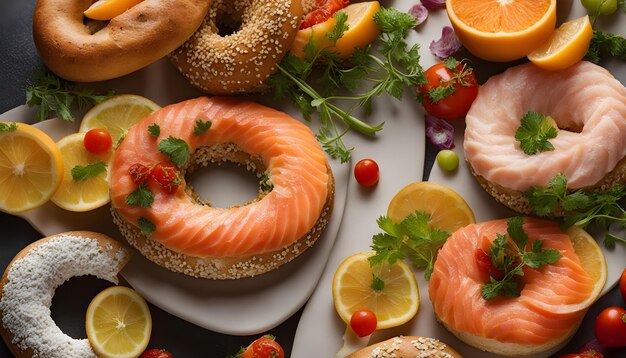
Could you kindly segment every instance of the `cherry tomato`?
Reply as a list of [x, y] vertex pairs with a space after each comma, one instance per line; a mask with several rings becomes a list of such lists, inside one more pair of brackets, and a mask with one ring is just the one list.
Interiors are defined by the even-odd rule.
[[167, 162], [160, 162], [151, 169], [150, 174], [150, 178], [156, 182], [164, 188], [167, 192], [171, 194], [177, 191], [181, 181], [179, 172], [177, 168], [173, 163]]
[[504, 276], [504, 272], [496, 268], [492, 261], [490, 256], [481, 249], [480, 248], [475, 250], [475, 257], [477, 265], [480, 271], [486, 273], [491, 277], [497, 280], [501, 280]]
[[151, 349], [146, 351], [139, 356], [139, 358], [173, 358], [173, 355], [169, 352], [163, 349]]
[[270, 336], [264, 336], [259, 338], [251, 343], [240, 357], [241, 358], [284, 358], [284, 351], [282, 347]]
[[150, 175], [150, 169], [144, 165], [142, 164], [136, 163], [130, 166], [128, 170], [132, 180], [135, 184], [139, 185], [145, 182], [149, 179]]
[[562, 355], [558, 358], [604, 358], [603, 354], [594, 350], [587, 350], [582, 352], [563, 355]]
[[88, 152], [96, 154], [102, 154], [108, 152], [112, 147], [112, 139], [110, 135], [106, 129], [97, 128], [88, 131], [85, 135], [83, 142], [85, 147]]
[[[419, 86], [418, 91], [421, 97], [424, 108], [428, 113], [436, 117], [447, 120], [457, 119], [465, 116], [469, 110], [478, 93], [478, 85], [473, 70], [465, 64], [461, 62], [457, 62], [456, 69], [453, 71], [448, 68], [445, 63], [439, 63], [432, 66], [424, 72], [428, 83]], [[451, 93], [438, 100], [431, 99], [430, 91], [437, 89], [441, 90], [448, 85], [452, 87]]]
[[336, 12], [344, 8], [349, 4], [349, 0], [323, 0], [317, 2], [319, 5], [307, 14], [305, 15], [299, 29], [305, 29], [317, 24], [324, 22], [330, 18]]
[[357, 311], [352, 314], [350, 321], [350, 326], [353, 331], [360, 337], [364, 337], [372, 334], [376, 330], [377, 324], [377, 318], [374, 312], [367, 309], [363, 309]]
[[618, 0], [581, 0], [582, 5], [588, 10], [591, 15], [594, 15], [596, 12], [601, 15], [610, 15], [614, 13], [617, 9]]
[[374, 160], [370, 159], [362, 159], [355, 165], [354, 170], [354, 174], [355, 178], [360, 185], [366, 187], [371, 187], [377, 184], [379, 180], [379, 169], [378, 165]]
[[608, 307], [601, 312], [596, 319], [595, 324], [595, 335], [601, 344], [607, 347], [622, 347], [626, 346], [626, 310], [620, 307]]
[[619, 289], [622, 293], [622, 297], [626, 302], [626, 270], [625, 268], [623, 273], [622, 271], [622, 276], [619, 281]]

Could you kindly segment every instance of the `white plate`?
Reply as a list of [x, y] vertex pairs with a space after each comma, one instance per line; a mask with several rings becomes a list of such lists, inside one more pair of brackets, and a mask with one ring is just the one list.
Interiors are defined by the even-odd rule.
[[[384, 193], [377, 191], [366, 208], [355, 208], [351, 187], [343, 224], [339, 233], [339, 237], [317, 289], [307, 304], [298, 326], [291, 356], [301, 358], [333, 357], [342, 345], [342, 336], [345, 330], [345, 324], [335, 312], [331, 290], [333, 274], [341, 261], [352, 254], [369, 249], [372, 236], [380, 231], [376, 225], [375, 218], [385, 214], [389, 201], [401, 187], [413, 181], [419, 181], [421, 177], [403, 175], [399, 182], [403, 184], [398, 187], [383, 185]], [[466, 357], [480, 357], [489, 358], [497, 356], [474, 349], [460, 341], [436, 322], [432, 306], [428, 296], [428, 283], [424, 279], [422, 270], [415, 270], [420, 292], [421, 303], [418, 313], [414, 319], [401, 326], [377, 332], [370, 338], [371, 343], [378, 342], [397, 335], [419, 335], [437, 338], [449, 344]], [[444, 175], [435, 164], [428, 180], [451, 186], [463, 196], [475, 212], [477, 221], [509, 216], [513, 213], [498, 204], [474, 181], [463, 162], [458, 172], [453, 175]], [[431, 40], [440, 38], [441, 28], [449, 23], [444, 10], [431, 12], [428, 22], [418, 29], [419, 40], [422, 45], [422, 65], [426, 68], [435, 62], [427, 47]], [[624, 245], [617, 245], [616, 251], [606, 252], [607, 261], [609, 265], [609, 277], [604, 293], [614, 284], [624, 268], [624, 259], [626, 252]], [[558, 1], [560, 18], [577, 18], [585, 13], [578, 1], [563, 1]], [[405, 163], [401, 160], [403, 156], [399, 154], [393, 162], [386, 162], [390, 166], [381, 171], [384, 175], [393, 170], [401, 171]], [[415, 2], [398, 0], [384, 5], [406, 10]], [[462, 142], [463, 128], [456, 128], [456, 152], [462, 157]], [[626, 84], [626, 69], [621, 62], [610, 67], [614, 69], [621, 65], [619, 73], [615, 75]], [[624, 33], [624, 29], [617, 29], [618, 21], [614, 21], [607, 30]], [[559, 349], [553, 350], [533, 357], [546, 357]]]
[[[121, 273], [123, 277], [150, 302], [170, 313], [205, 328], [221, 333], [237, 335], [251, 335], [266, 331], [280, 324], [302, 307], [313, 292], [326, 264], [342, 220], [351, 173], [351, 164], [332, 161], [331, 165], [335, 178], [336, 193], [333, 214], [328, 226], [316, 245], [296, 259], [277, 270], [254, 278], [231, 281], [215, 281], [193, 278], [168, 271], [150, 262], [137, 253]], [[424, 160], [423, 138], [424, 134], [423, 122], [414, 110], [393, 99], [375, 100], [375, 110], [371, 119], [372, 123], [387, 120], [386, 127], [377, 138], [363, 138], [357, 135], [348, 135], [347, 144], [359, 146], [358, 154], [367, 154], [380, 161], [383, 174], [382, 187], [390, 193], [402, 186], [401, 177], [421, 178]], [[127, 93], [140, 94], [164, 105], [203, 95], [189, 85], [166, 60], [161, 60], [145, 69], [119, 79], [88, 85], [99, 90], [114, 89], [118, 94]], [[94, 230], [121, 239], [119, 232], [113, 223], [107, 206], [87, 213], [73, 213], [60, 209], [50, 202], [38, 209], [19, 215], [26, 219], [45, 236], [69, 230]], [[251, 188], [250, 178], [227, 168], [212, 174], [203, 174], [194, 179], [194, 188], [203, 195], [208, 194], [214, 204], [243, 202], [255, 196], [255, 190], [241, 192], [241, 188]], [[77, 130], [79, 120], [75, 123], [51, 120], [36, 124], [56, 140]], [[0, 121], [34, 122], [34, 110], [21, 106], [0, 115]], [[296, 118], [301, 118], [292, 106], [272, 101], [270, 96], [252, 98], [290, 113]], [[402, 170], [388, 170], [385, 164], [398, 159], [394, 153], [411, 154]], [[367, 193], [357, 191], [350, 194], [365, 203], [371, 202]], [[386, 155], [373, 155], [383, 151]], [[316, 119], [310, 126], [316, 127]]]

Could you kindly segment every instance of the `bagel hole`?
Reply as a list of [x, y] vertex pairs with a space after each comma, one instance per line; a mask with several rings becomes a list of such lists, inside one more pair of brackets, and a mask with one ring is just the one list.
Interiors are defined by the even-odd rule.
[[83, 276], [79, 277], [73, 277], [58, 288], [57, 289], [52, 300], [51, 311], [51, 317], [62, 331], [69, 336], [75, 339], [82, 339], [86, 338], [85, 325], [85, 316], [89, 305], [92, 299], [100, 292], [108, 287], [113, 286], [110, 282], [99, 279], [93, 276]]
[[224, 13], [218, 15], [216, 19], [216, 23], [217, 31], [218, 35], [222, 36], [222, 37], [234, 34], [240, 30], [242, 25], [242, 21], [241, 17], [236, 15], [224, 12]]

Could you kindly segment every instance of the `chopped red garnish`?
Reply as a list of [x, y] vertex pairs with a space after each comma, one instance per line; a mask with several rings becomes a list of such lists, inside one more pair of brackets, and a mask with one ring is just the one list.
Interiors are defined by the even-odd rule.
[[173, 358], [173, 355], [169, 352], [163, 349], [150, 349], [141, 354], [139, 358]]
[[323, 1], [318, 1], [317, 8], [314, 9], [307, 14], [305, 16], [300, 26], [300, 29], [305, 29], [317, 24], [324, 22], [330, 18], [336, 12], [344, 8], [349, 4], [349, 0], [329, 0]]
[[492, 261], [490, 256], [481, 249], [476, 249], [475, 254], [476, 261], [478, 266], [479, 270], [488, 274], [492, 277], [497, 280], [501, 280], [504, 276], [504, 272], [496, 268]]
[[150, 169], [144, 165], [142, 164], [136, 163], [131, 166], [128, 171], [130, 175], [133, 182], [138, 185], [142, 184], [148, 180], [150, 176]]
[[173, 163], [169, 162], [160, 162], [152, 168], [150, 174], [150, 178], [152, 179], [160, 185], [169, 193], [173, 193], [177, 191], [181, 181], [180, 175], [177, 167]]

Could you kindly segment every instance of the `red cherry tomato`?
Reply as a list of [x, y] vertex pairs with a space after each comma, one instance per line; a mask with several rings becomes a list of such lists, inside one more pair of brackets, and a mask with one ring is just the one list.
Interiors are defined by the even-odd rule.
[[350, 324], [351, 329], [360, 337], [364, 337], [369, 335], [373, 333], [376, 329], [377, 325], [377, 318], [374, 312], [366, 309], [356, 311], [351, 317]]
[[268, 336], [264, 336], [252, 342], [240, 357], [241, 358], [284, 358], [284, 351], [282, 347], [272, 338]]
[[595, 324], [595, 335], [601, 344], [607, 347], [622, 347], [626, 346], [626, 310], [620, 307], [608, 307], [601, 312], [596, 319]]
[[592, 350], [586, 350], [586, 351], [578, 353], [574, 353], [570, 354], [562, 355], [558, 358], [602, 358], [604, 357], [602, 353]]
[[323, 0], [317, 2], [317, 8], [315, 8], [307, 14], [304, 17], [299, 29], [305, 29], [314, 25], [324, 22], [330, 18], [336, 12], [344, 8], [349, 4], [349, 0]]
[[[421, 97], [424, 108], [429, 114], [442, 119], [451, 120], [460, 118], [465, 116], [469, 110], [478, 93], [478, 85], [473, 70], [463, 63], [458, 62], [456, 69], [453, 71], [448, 68], [445, 63], [439, 63], [432, 66], [424, 72], [428, 83], [419, 86], [418, 90]], [[454, 89], [452, 93], [436, 101], [432, 100], [428, 92], [432, 89], [442, 89], [446, 86], [452, 86]]]
[[130, 174], [132, 180], [135, 184], [139, 185], [145, 182], [149, 179], [150, 175], [150, 169], [144, 165], [137, 163], [129, 167], [129, 176]]
[[169, 352], [163, 349], [151, 349], [146, 351], [139, 356], [139, 358], [173, 358], [173, 355]]
[[108, 152], [112, 147], [112, 139], [110, 135], [107, 130], [98, 128], [87, 131], [85, 135], [83, 142], [85, 147], [88, 152], [96, 154], [102, 154]]
[[490, 256], [485, 253], [482, 249], [476, 249], [475, 253], [475, 257], [479, 270], [486, 273], [490, 276], [497, 280], [501, 280], [504, 276], [504, 272], [496, 268], [493, 263]]
[[626, 302], [626, 270], [625, 268], [623, 273], [622, 271], [622, 278], [620, 278], [619, 283], [619, 288], [622, 293], [622, 297]]
[[150, 178], [156, 182], [164, 188], [167, 192], [171, 194], [177, 191], [181, 181], [179, 172], [177, 168], [173, 163], [167, 162], [160, 162], [152, 168], [150, 174]]
[[360, 185], [366, 187], [371, 187], [378, 183], [379, 179], [379, 168], [377, 164], [374, 160], [368, 159], [362, 159], [355, 165], [354, 170], [354, 174], [355, 178]]

